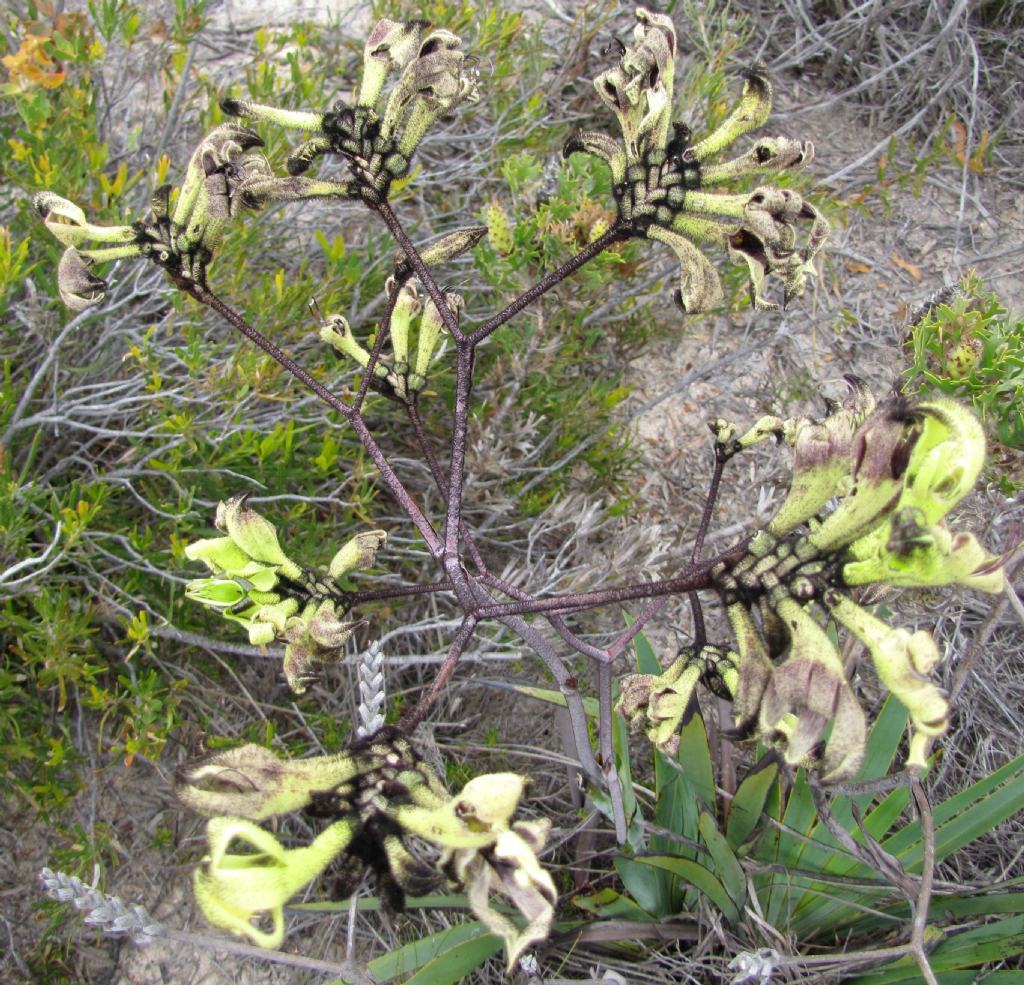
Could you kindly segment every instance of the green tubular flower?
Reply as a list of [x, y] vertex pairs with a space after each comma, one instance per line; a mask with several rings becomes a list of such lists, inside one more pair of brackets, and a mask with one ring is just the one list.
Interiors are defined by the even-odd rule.
[[773, 672], [773, 666], [766, 644], [753, 619], [751, 612], [743, 602], [735, 602], [725, 608], [737, 644], [738, 656], [738, 679], [733, 690], [733, 711], [734, 723], [738, 729], [745, 731], [757, 720], [763, 696]]
[[[63, 302], [75, 312], [104, 300], [106, 284], [87, 269], [91, 263], [134, 257], [146, 257], [165, 269], [175, 282], [191, 281], [205, 285], [206, 269], [223, 238], [228, 223], [246, 207], [256, 207], [259, 201], [249, 195], [249, 189], [267, 180], [271, 173], [267, 159], [256, 149], [263, 145], [257, 133], [232, 123], [218, 126], [203, 138], [190, 159], [172, 216], [170, 209], [171, 186], [165, 185], [154, 194], [150, 218], [130, 225], [104, 226], [88, 223], [82, 208], [50, 192], [36, 194], [33, 202], [49, 231], [68, 248], [58, 268], [58, 284]], [[89, 243], [112, 244], [100, 248], [84, 247]]]
[[647, 147], [663, 147], [667, 143], [674, 78], [674, 62], [676, 51], [675, 27], [669, 17], [651, 12], [642, 7], [637, 9], [633, 45], [623, 50], [619, 65], [599, 75], [594, 82], [599, 97], [616, 114], [623, 136], [627, 162], [639, 161]]
[[[461, 229], [445, 235], [421, 248], [420, 255], [425, 265], [429, 267], [449, 262], [476, 246], [488, 233], [488, 226], [474, 226]], [[412, 272], [404, 252], [396, 252], [394, 260], [395, 277], [400, 278], [407, 276]]]
[[272, 592], [278, 583], [278, 570], [276, 566], [261, 563], [251, 559], [230, 537], [202, 539], [186, 546], [185, 555], [191, 560], [201, 560], [216, 575], [236, 579], [247, 588], [262, 593]]
[[218, 504], [215, 525], [227, 534], [231, 541], [252, 560], [275, 566], [284, 577], [295, 579], [302, 576], [301, 568], [285, 555], [279, 544], [275, 527], [261, 515], [247, 506], [247, 495], [240, 494]]
[[968, 408], [950, 400], [936, 398], [914, 403], [914, 412], [921, 417], [921, 434], [908, 463], [903, 492], [898, 504], [900, 508], [911, 507], [919, 511], [927, 524], [936, 524], [973, 489], [984, 462], [986, 447], [984, 432], [978, 419]]
[[[517, 774], [491, 774], [471, 779], [459, 794], [443, 805], [432, 810], [413, 806], [396, 808], [391, 814], [403, 830], [445, 850], [437, 865], [466, 890], [472, 912], [493, 932], [504, 939], [509, 970], [513, 969], [526, 947], [545, 939], [550, 931], [557, 894], [549, 874], [540, 865], [537, 856], [546, 843], [548, 821], [511, 822], [526, 782]], [[522, 931], [489, 902], [494, 893], [507, 897], [528, 922]]]
[[744, 82], [740, 100], [726, 119], [713, 133], [690, 148], [690, 156], [695, 160], [703, 162], [717, 155], [727, 148], [741, 136], [764, 125], [770, 115], [773, 95], [771, 84], [761, 70], [755, 69], [744, 73]]
[[714, 646], [704, 646], [699, 648], [684, 648], [662, 675], [637, 674], [624, 676], [620, 681], [621, 695], [616, 708], [629, 722], [632, 732], [644, 728], [649, 739], [659, 750], [668, 755], [675, 755], [679, 745], [679, 730], [693, 704], [697, 684], [702, 681], [719, 695], [732, 699], [739, 686], [739, 655]]
[[[439, 340], [446, 330], [441, 314], [431, 299], [421, 297], [415, 282], [409, 281], [398, 287], [396, 279], [390, 278], [386, 290], [394, 299], [389, 325], [390, 355], [380, 358], [374, 365], [374, 389], [400, 402], [409, 403], [415, 394], [425, 387], [430, 364], [436, 352]], [[370, 363], [370, 352], [356, 340], [346, 319], [340, 315], [329, 315], [323, 323], [319, 333], [322, 339], [365, 369]], [[447, 239], [431, 255], [441, 258], [452, 256], [476, 242], [487, 232], [483, 229], [462, 230]], [[457, 320], [465, 306], [463, 298], [456, 293], [446, 293], [444, 297], [449, 311]], [[402, 262], [396, 258], [396, 269], [405, 269]]]
[[829, 722], [833, 722], [832, 732], [826, 743], [822, 759], [825, 781], [834, 782], [855, 775], [863, 759], [867, 733], [865, 716], [847, 680], [841, 659], [835, 645], [798, 602], [780, 593], [771, 604], [790, 632], [789, 656], [772, 672], [761, 703], [760, 726], [765, 739], [781, 738], [786, 762], [799, 766], [811, 759]]
[[959, 584], [996, 595], [1004, 590], [1003, 558], [990, 555], [972, 534], [963, 532], [951, 533], [941, 523], [926, 528], [921, 522], [923, 516], [913, 507], [896, 510], [884, 527], [851, 546], [851, 555], [857, 558], [842, 567], [843, 580], [848, 585], [860, 585], [880, 582], [896, 586], [920, 587]]
[[853, 438], [850, 490], [837, 507], [808, 538], [809, 543], [824, 556], [865, 536], [881, 525], [897, 504], [903, 491], [904, 477], [920, 431], [911, 407], [901, 400], [895, 398], [875, 410], [858, 429]]
[[[409, 173], [413, 153], [431, 125], [459, 103], [477, 98], [476, 72], [467, 71], [460, 39], [449, 31], [434, 31], [420, 42], [423, 21], [399, 22], [384, 19], [375, 24], [364, 49], [363, 76], [351, 107], [340, 101], [328, 112], [289, 111], [245, 100], [225, 99], [220, 105], [227, 114], [306, 132], [311, 136], [292, 152], [286, 163], [290, 178], [267, 178], [249, 191], [263, 201], [270, 199], [294, 200], [308, 197], [333, 196], [360, 198], [372, 206], [386, 200], [392, 181]], [[311, 181], [300, 177], [319, 156], [332, 152], [347, 159], [353, 178], [344, 182]], [[384, 87], [388, 75], [397, 71], [401, 74], [390, 94], [385, 98]]]
[[403, 806], [394, 810], [394, 816], [403, 829], [439, 847], [451, 849], [478, 849], [493, 844], [498, 832], [506, 829], [521, 800], [526, 781], [523, 777], [510, 773], [481, 775], [468, 781], [461, 793], [437, 807]]
[[416, 54], [420, 44], [420, 30], [427, 25], [422, 21], [400, 22], [382, 18], [374, 24], [364, 48], [363, 63], [363, 74], [356, 102], [358, 106], [371, 109], [377, 105], [389, 72], [403, 70]]
[[674, 251], [680, 263], [680, 276], [676, 299], [685, 312], [698, 312], [710, 309], [721, 303], [724, 297], [719, 276], [705, 256], [687, 237], [653, 224], [647, 231], [648, 238], [664, 243]]
[[688, 651], [685, 656], [681, 656], [660, 676], [640, 674], [625, 676], [620, 683], [622, 693], [616, 708], [629, 721], [632, 732], [644, 728], [648, 738], [665, 755], [674, 755], [680, 745], [678, 731], [694, 697], [696, 687], [702, 676], [702, 666], [692, 660], [693, 653]]
[[233, 579], [213, 578], [191, 580], [187, 585], [185, 591], [186, 597], [214, 609], [231, 608], [248, 597], [245, 588]]
[[77, 247], [88, 241], [128, 244], [135, 243], [136, 233], [132, 226], [101, 226], [92, 224], [87, 221], [83, 210], [73, 203], [51, 192], [40, 192], [33, 198], [33, 203], [49, 232], [65, 246]]
[[[255, 744], [216, 754], [179, 772], [176, 791], [183, 802], [213, 819], [208, 826], [209, 854], [195, 877], [197, 900], [210, 922], [241, 934], [263, 946], [277, 946], [283, 937], [283, 904], [344, 851], [349, 868], [368, 863], [384, 881], [383, 889], [400, 908], [405, 892], [428, 893], [444, 878], [467, 893], [474, 914], [505, 941], [511, 969], [525, 948], [548, 936], [556, 902], [555, 886], [537, 859], [548, 833], [547, 821], [514, 821], [526, 780], [516, 774], [492, 774], [471, 779], [457, 796], [452, 796], [400, 732], [387, 728], [354, 743], [342, 754], [296, 761], [284, 760]], [[271, 835], [251, 822], [303, 809], [336, 820], [307, 848], [287, 850]], [[494, 896], [505, 896], [527, 921], [522, 931], [490, 902]], [[274, 928], [268, 932], [252, 925], [253, 917], [269, 914]], [[229, 849], [236, 840], [257, 850], [257, 855], [232, 854]], [[440, 851], [440, 857], [421, 859], [423, 842]]]
[[[335, 350], [351, 359], [364, 368], [369, 365], [370, 357], [370, 352], [357, 342], [346, 319], [341, 314], [333, 314], [327, 316], [319, 330], [320, 338], [332, 346]], [[386, 378], [388, 374], [388, 368], [379, 362], [375, 368], [375, 376], [380, 379]]]
[[398, 161], [408, 161], [427, 132], [442, 116], [464, 101], [472, 102], [478, 100], [477, 73], [466, 73], [464, 54], [461, 50], [461, 39], [449, 31], [439, 29], [431, 33], [422, 43], [418, 56], [405, 70], [389, 101], [381, 125], [381, 134], [389, 137], [396, 134], [401, 126], [401, 133], [397, 137]]
[[[416, 352], [408, 382], [410, 390], [419, 391], [425, 386], [430, 366], [436, 352], [439, 341], [446, 330], [440, 311], [431, 299], [427, 299], [420, 321], [416, 345]], [[445, 293], [444, 298], [449, 311], [458, 319], [465, 306], [464, 297], [455, 293]]]
[[354, 757], [344, 754], [285, 761], [269, 750], [253, 743], [217, 754], [178, 772], [176, 794], [185, 805], [206, 816], [229, 815], [256, 821], [307, 808], [317, 794], [327, 794], [356, 775], [360, 765]]
[[[682, 267], [677, 298], [686, 312], [700, 311], [721, 303], [723, 295], [718, 275], [697, 244], [726, 248], [731, 260], [749, 267], [752, 303], [761, 310], [780, 307], [765, 296], [766, 280], [778, 278], [783, 284], [783, 305], [804, 291], [807, 276], [813, 272], [813, 260], [828, 238], [829, 224], [816, 208], [791, 190], [762, 186], [749, 193], [728, 194], [702, 190], [725, 182], [773, 174], [805, 165], [813, 159], [814, 145], [786, 138], [764, 137], [746, 154], [718, 164], [713, 161], [744, 133], [764, 125], [771, 108], [772, 86], [759, 68], [747, 72], [739, 101], [723, 124], [696, 143], [687, 127], [671, 123], [676, 57], [676, 32], [671, 18], [639, 7], [633, 44], [621, 47], [619, 62], [594, 80], [598, 95], [617, 117], [621, 138], [581, 130], [566, 141], [562, 155], [583, 152], [600, 157], [610, 166], [620, 225], [634, 234], [663, 242], [674, 251]], [[808, 228], [805, 242], [800, 246], [798, 230]]]
[[738, 158], [718, 164], [707, 164], [702, 168], [701, 175], [704, 186], [726, 182], [743, 176], [773, 174], [792, 168], [803, 167], [812, 161], [814, 156], [814, 145], [809, 141], [798, 141], [783, 137], [763, 137], [747, 152]]
[[909, 632], [903, 629], [894, 629], [845, 597], [833, 592], [827, 599], [832, 614], [868, 647], [874, 666], [881, 682], [908, 710], [913, 730], [906, 765], [913, 768], [926, 769], [928, 749], [933, 739], [946, 731], [949, 719], [949, 709], [945, 694], [927, 676], [939, 662], [939, 653], [933, 637], [925, 631]]
[[[537, 855], [545, 846], [550, 824], [546, 820], [514, 823], [510, 829], [499, 834], [492, 849], [487, 853], [454, 852], [452, 866], [459, 883], [465, 887], [471, 910], [491, 932], [502, 938], [505, 944], [508, 971], [513, 971], [525, 950], [548, 937], [553, 919], [557, 893], [552, 879], [539, 863]], [[489, 902], [493, 893], [506, 896], [528, 923], [522, 930]]]
[[223, 617], [245, 629], [252, 645], [263, 646], [279, 640], [286, 644], [283, 666], [285, 676], [294, 693], [303, 693], [311, 679], [313, 669], [338, 660], [349, 637], [361, 623], [342, 619], [352, 600], [339, 580], [355, 568], [371, 566], [387, 534], [383, 531], [368, 531], [351, 538], [335, 555], [326, 573], [303, 567], [287, 557], [280, 544], [274, 525], [246, 504], [246, 496], [236, 496], [218, 504], [215, 523], [227, 536], [203, 539], [185, 547], [187, 558], [204, 562], [214, 577], [190, 581], [185, 595], [218, 611]]
[[[326, 829], [306, 848], [284, 849], [274, 836], [246, 820], [232, 817], [215, 817], [207, 825], [207, 834], [210, 852], [193, 877], [196, 901], [211, 924], [244, 936], [260, 946], [276, 949], [284, 938], [283, 905], [297, 892], [320, 874], [350, 843], [355, 831], [354, 823], [347, 819], [336, 822]], [[273, 931], [262, 931], [250, 921], [262, 914], [269, 914], [273, 921]], [[236, 840], [257, 851], [250, 854], [229, 854], [228, 850]]]
[[407, 373], [409, 362], [409, 349], [412, 320], [419, 316], [423, 310], [423, 303], [419, 298], [415, 283], [411, 282], [399, 289], [390, 324], [390, 338], [394, 362], [394, 372], [400, 376]]
[[777, 537], [783, 536], [819, 513], [832, 496], [845, 494], [850, 477], [853, 440], [857, 429], [874, 409], [874, 398], [863, 382], [856, 377], [846, 376], [850, 394], [842, 404], [829, 404], [829, 414], [821, 421], [798, 419], [785, 422], [783, 432], [786, 442], [794, 447], [793, 478], [787, 497], [767, 527], [769, 533]]

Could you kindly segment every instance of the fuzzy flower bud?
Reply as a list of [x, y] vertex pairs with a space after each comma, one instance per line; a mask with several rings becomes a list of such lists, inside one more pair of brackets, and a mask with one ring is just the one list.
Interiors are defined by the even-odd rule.
[[206, 816], [228, 815], [256, 821], [302, 809], [308, 806], [317, 792], [329, 792], [356, 774], [356, 762], [347, 755], [324, 756], [297, 760], [283, 760], [269, 750], [252, 743], [238, 748], [218, 753], [182, 769], [177, 776], [176, 793], [179, 799], [190, 808]]
[[353, 570], [369, 568], [374, 565], [377, 553], [387, 540], [387, 532], [379, 530], [362, 532], [354, 536], [336, 553], [329, 566], [329, 575], [336, 580]]
[[246, 505], [247, 495], [241, 494], [218, 504], [215, 525], [221, 530], [251, 559], [277, 566], [286, 577], [295, 578], [301, 576], [301, 569], [285, 555], [279, 544], [275, 527], [261, 515]]
[[426, 23], [421, 21], [400, 22], [382, 18], [374, 24], [364, 48], [363, 72], [356, 105], [371, 108], [375, 106], [379, 98], [388, 73], [395, 70], [402, 70], [416, 54], [420, 43], [420, 32]]

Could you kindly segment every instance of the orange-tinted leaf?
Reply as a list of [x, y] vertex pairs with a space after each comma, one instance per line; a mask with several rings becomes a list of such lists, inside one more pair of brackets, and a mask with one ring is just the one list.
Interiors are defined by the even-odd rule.
[[29, 34], [24, 37], [17, 52], [3, 57], [0, 61], [6, 67], [11, 82], [17, 83], [23, 88], [39, 85], [51, 89], [60, 85], [66, 77], [64, 72], [56, 71], [57, 65], [43, 48], [51, 39], [46, 36]]

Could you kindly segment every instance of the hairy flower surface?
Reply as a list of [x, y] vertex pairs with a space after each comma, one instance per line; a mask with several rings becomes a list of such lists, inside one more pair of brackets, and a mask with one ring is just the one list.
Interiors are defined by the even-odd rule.
[[[440, 28], [422, 37], [425, 22], [381, 20], [374, 24], [364, 50], [363, 75], [352, 106], [341, 100], [328, 112], [286, 110], [245, 100], [224, 99], [220, 106], [229, 115], [303, 131], [310, 136], [290, 154], [286, 164], [290, 178], [269, 178], [248, 188], [251, 198], [287, 200], [317, 197], [360, 198], [372, 206], [386, 201], [392, 183], [409, 173], [413, 153], [430, 128], [444, 115], [463, 102], [477, 100], [477, 72], [468, 66], [460, 37]], [[327, 153], [338, 154], [347, 161], [352, 177], [347, 181], [316, 180], [302, 176], [317, 158]], [[389, 94], [383, 91], [388, 77], [392, 73], [399, 75]]]
[[[393, 279], [388, 281], [388, 290], [394, 303], [389, 326], [390, 354], [382, 355], [375, 364], [372, 384], [375, 389], [402, 403], [411, 403], [426, 385], [431, 364], [447, 331], [441, 314], [433, 300], [420, 296], [415, 282], [410, 281], [398, 287]], [[364, 370], [370, 363], [371, 352], [356, 339], [346, 319], [341, 314], [331, 314], [324, 319], [320, 329], [320, 338]], [[465, 306], [463, 297], [455, 293], [445, 293], [444, 299], [449, 312], [457, 321]], [[475, 241], [475, 237], [458, 243]]]
[[580, 130], [565, 143], [564, 155], [583, 151], [602, 158], [611, 170], [619, 223], [637, 234], [662, 242], [675, 252], [680, 262], [678, 301], [687, 312], [703, 311], [722, 302], [720, 277], [696, 243], [724, 247], [733, 261], [748, 266], [753, 306], [767, 310], [780, 307], [766, 297], [766, 282], [770, 277], [783, 282], [783, 305], [802, 293], [814, 259], [828, 238], [829, 225], [817, 209], [794, 191], [764, 184], [747, 193], [735, 194], [706, 190], [732, 180], [773, 174], [805, 165], [813, 158], [813, 144], [777, 137], [762, 138], [748, 153], [734, 159], [716, 164], [714, 160], [743, 134], [762, 126], [770, 114], [772, 89], [761, 68], [749, 70], [740, 99], [724, 123], [697, 142], [688, 127], [672, 121], [677, 38], [672, 18], [639, 6], [632, 45], [620, 45], [619, 63], [594, 79], [598, 95], [617, 118], [621, 137]]
[[89, 269], [95, 263], [133, 257], [149, 258], [180, 283], [194, 282], [205, 286], [206, 271], [231, 222], [246, 208], [258, 207], [260, 203], [246, 193], [255, 179], [264, 180], [271, 174], [269, 163], [259, 149], [264, 144], [255, 132], [232, 122], [218, 126], [205, 136], [192, 155], [172, 211], [170, 206], [172, 186], [161, 186], [153, 196], [150, 218], [128, 225], [106, 226], [90, 223], [79, 206], [49, 191], [35, 195], [34, 204], [48, 230], [67, 247], [58, 268], [58, 285], [63, 302], [76, 312], [103, 301], [108, 285]]
[[[848, 597], [854, 586], [872, 583], [905, 586], [960, 584], [997, 593], [1003, 586], [1002, 558], [990, 556], [971, 534], [948, 531], [945, 515], [972, 489], [985, 459], [985, 438], [979, 423], [967, 409], [942, 398], [914, 401], [893, 397], [879, 405], [859, 380], [847, 378], [848, 396], [843, 402], [827, 401], [824, 419], [764, 417], [738, 438], [738, 429], [721, 420], [711, 426], [726, 458], [773, 435], [794, 448], [793, 477], [789, 493], [770, 522], [751, 539], [746, 557], [715, 575], [736, 643], [735, 651], [709, 647], [687, 651], [660, 676], [632, 675], [623, 679], [619, 710], [660, 748], [671, 750], [686, 707], [698, 681], [731, 698], [737, 731], [776, 745], [787, 763], [820, 768], [826, 780], [837, 781], [857, 774], [864, 755], [868, 724], [827, 625], [831, 617], [865, 644], [878, 679], [908, 710], [912, 729], [907, 766], [924, 769], [931, 742], [946, 730], [949, 710], [944, 693], [928, 676], [938, 664], [939, 652], [930, 633], [891, 627]], [[706, 653], [727, 653], [709, 662]]]
[[356, 569], [371, 567], [387, 535], [381, 530], [358, 533], [335, 553], [325, 576], [290, 559], [282, 549], [274, 524], [247, 505], [246, 496], [237, 496], [218, 504], [215, 524], [226, 536], [199, 540], [185, 547], [186, 558], [204, 562], [213, 576], [191, 581], [186, 587], [186, 597], [219, 612], [223, 617], [244, 627], [253, 645], [267, 645], [276, 639], [286, 643], [283, 671], [293, 692], [303, 694], [319, 667], [339, 660], [345, 644], [360, 623], [343, 619], [349, 608], [349, 594], [340, 582]]
[[[514, 821], [526, 780], [515, 774], [489, 774], [472, 779], [453, 797], [405, 738], [394, 730], [385, 729], [355, 742], [343, 754], [295, 761], [284, 760], [255, 744], [216, 754], [180, 772], [177, 795], [185, 804], [212, 818], [207, 829], [209, 852], [195, 876], [196, 899], [210, 922], [271, 948], [283, 940], [283, 907], [289, 898], [327, 869], [336, 858], [368, 865], [377, 873], [393, 906], [402, 907], [405, 891], [420, 893], [445, 880], [467, 893], [473, 913], [505, 941], [510, 969], [526, 948], [547, 938], [557, 896], [552, 880], [537, 859], [546, 842], [548, 821]], [[286, 850], [276, 838], [253, 822], [299, 810], [331, 820], [329, 826], [307, 847]], [[508, 900], [527, 921], [522, 930], [494, 905], [495, 896]], [[266, 916], [272, 920], [272, 930], [263, 930], [252, 920]], [[235, 843], [255, 850], [252, 854], [228, 851]], [[423, 844], [435, 850], [425, 856]]]

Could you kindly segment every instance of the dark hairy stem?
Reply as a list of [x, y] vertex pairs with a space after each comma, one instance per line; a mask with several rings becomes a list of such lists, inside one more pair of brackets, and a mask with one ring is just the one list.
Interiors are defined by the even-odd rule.
[[642, 598], [654, 598], [713, 588], [713, 573], [720, 565], [726, 570], [745, 555], [749, 538], [745, 540], [714, 558], [695, 566], [689, 566], [679, 575], [670, 579], [627, 585], [609, 589], [551, 597], [533, 602], [506, 603], [482, 607], [476, 614], [481, 618], [499, 618], [505, 615], [553, 612], [562, 614]]
[[473, 368], [473, 347], [460, 342], [457, 349], [456, 389], [452, 431], [447, 502], [447, 512], [444, 535], [445, 566], [449, 577], [453, 577], [448, 568], [450, 564], [458, 562], [459, 535], [461, 528], [461, 513], [465, 476], [465, 456], [468, 437], [468, 421], [471, 395]]
[[[533, 596], [502, 580], [490, 573], [475, 542], [463, 520], [461, 524], [461, 538], [477, 569], [479, 579], [485, 585], [519, 601], [533, 601]], [[406, 406], [420, 449], [432, 473], [436, 486], [447, 504], [448, 481], [426, 434], [416, 402]], [[552, 614], [546, 614], [546, 619], [565, 641], [579, 652], [594, 659], [607, 662], [610, 658], [607, 652], [580, 639], [569, 629], [561, 618]]]
[[448, 580], [422, 585], [409, 585], [356, 592], [351, 595], [353, 605], [374, 601], [407, 597], [442, 592], [452, 592], [452, 585]]
[[411, 735], [418, 725], [423, 722], [455, 670], [457, 664], [473, 635], [478, 621], [475, 617], [469, 616], [463, 622], [451, 643], [447, 654], [427, 692], [410, 712], [403, 716], [398, 726], [408, 735]]
[[457, 342], [465, 341], [465, 336], [459, 325], [455, 315], [449, 308], [443, 294], [416, 248], [388, 203], [384, 201], [378, 205], [374, 209], [381, 217], [405, 255], [416, 275], [420, 280], [438, 310], [446, 328]]
[[442, 547], [439, 537], [414, 500], [401, 482], [377, 443], [353, 408], [334, 395], [216, 295], [204, 286], [191, 280], [179, 284], [182, 290], [200, 303], [211, 308], [245, 336], [269, 355], [323, 402], [343, 416], [356, 432], [367, 452], [377, 467], [389, 491], [417, 528], [434, 557], [440, 555]]
[[599, 237], [585, 247], [571, 259], [549, 274], [513, 301], [507, 307], [471, 332], [467, 337], [470, 344], [476, 346], [517, 314], [560, 283], [602, 252], [610, 245], [628, 240], [634, 234], [628, 226], [615, 224]]

